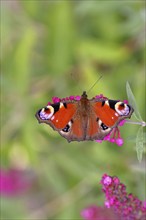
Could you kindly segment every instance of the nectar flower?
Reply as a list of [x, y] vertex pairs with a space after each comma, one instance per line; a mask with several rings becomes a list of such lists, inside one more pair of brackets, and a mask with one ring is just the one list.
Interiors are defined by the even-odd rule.
[[146, 201], [140, 201], [137, 197], [132, 194], [128, 194], [126, 191], [126, 186], [122, 183], [120, 181], [118, 177], [112, 177], [106, 174], [104, 174], [100, 182], [102, 185], [102, 190], [105, 194], [106, 199], [103, 207], [99, 207], [95, 205], [92, 205], [82, 210], [81, 215], [84, 220], [118, 220], [145, 220], [146, 218]]
[[[53, 104], [63, 101], [61, 102], [70, 101], [77, 100], [78, 102], [81, 98], [81, 96], [70, 96], [68, 97], [62, 98], [56, 97], [52, 97], [52, 104]], [[51, 104], [49, 101], [48, 104]]]
[[[73, 101], [74, 100], [79, 101], [81, 98], [81, 96], [77, 95], [79, 96], [71, 96], [63, 98], [56, 97], [52, 97], [52, 103], [50, 102], [48, 102], [48, 106], [49, 104], [53, 104], [63, 101]], [[108, 98], [104, 96], [102, 95], [104, 94], [101, 94], [96, 96], [92, 99], [103, 99], [108, 100]]]
[[126, 120], [122, 120], [118, 125], [119, 126], [123, 126], [126, 122]]
[[117, 214], [116, 215], [112, 209], [108, 209], [104, 207], [99, 207], [95, 205], [92, 205], [88, 207], [83, 210], [82, 209], [81, 215], [84, 220], [115, 220], [113, 219], [117, 220], [116, 219], [120, 220], [119, 216]]
[[105, 139], [98, 141], [100, 140], [96, 140], [96, 142], [101, 143], [103, 142], [101, 141], [108, 141], [112, 143], [116, 143], [118, 146], [122, 146], [124, 142], [122, 138], [121, 139], [120, 131], [118, 127], [117, 127], [113, 128], [113, 129], [108, 135], [103, 138]]
[[75, 100], [79, 101], [81, 98], [81, 96], [75, 96]]
[[101, 95], [96, 95], [95, 98], [99, 99], [103, 99], [107, 100], [108, 98], [104, 96], [102, 95], [104, 94], [99, 94]]
[[103, 181], [105, 185], [110, 185], [112, 181], [112, 178], [109, 176], [105, 177], [105, 179]]
[[[145, 218], [146, 218], [146, 211], [145, 202], [140, 201], [137, 197], [131, 194], [128, 194], [126, 191], [126, 186], [122, 183], [120, 183], [120, 181], [118, 177], [111, 177], [106, 174], [104, 174], [101, 181], [102, 186], [102, 190], [105, 194], [106, 200], [105, 205], [108, 204], [107, 208], [113, 208], [114, 211], [120, 215], [122, 219], [127, 220], [131, 219], [134, 220], [141, 220]], [[110, 177], [111, 182], [108, 186], [108, 184], [106, 184], [106, 180], [109, 179]]]
[[57, 103], [61, 101], [61, 99], [57, 97], [52, 97], [52, 101], [53, 103]]

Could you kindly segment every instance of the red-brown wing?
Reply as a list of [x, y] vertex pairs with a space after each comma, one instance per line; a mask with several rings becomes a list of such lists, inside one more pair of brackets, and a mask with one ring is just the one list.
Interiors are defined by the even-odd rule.
[[66, 129], [68, 127], [67, 133], [66, 130], [67, 129], [60, 130], [59, 133], [68, 140], [68, 142], [75, 141], [81, 141], [85, 140], [85, 134], [84, 123], [81, 118], [73, 117], [73, 119], [66, 125]]
[[93, 101], [92, 104], [94, 111], [98, 119], [99, 118], [102, 122], [102, 123], [108, 127], [116, 127], [119, 123], [119, 122], [123, 120], [123, 119], [130, 118], [134, 110], [131, 106], [127, 104], [120, 101], [112, 100], [102, 100], [100, 101], [96, 100], [98, 101]]
[[[76, 141], [91, 140], [95, 140], [99, 139], [102, 140], [112, 129], [112, 125], [114, 125], [110, 122], [106, 128], [104, 124], [103, 125], [103, 120], [105, 123], [108, 118], [109, 117], [114, 117], [114, 113], [116, 113], [111, 109], [110, 108], [108, 109], [113, 111], [109, 111], [108, 116], [105, 114], [101, 114], [106, 112], [107, 109], [104, 110], [106, 111], [101, 111], [105, 108], [102, 108], [102, 101], [94, 102], [87, 101], [86, 104], [86, 106], [77, 106], [77, 110], [75, 114], [73, 115], [72, 120], [68, 126], [70, 127], [70, 129], [67, 133], [62, 130], [58, 132], [69, 141]], [[86, 107], [86, 111], [82, 110]]]
[[[110, 127], [105, 127], [101, 119], [105, 118], [103, 117], [104, 118], [100, 117], [102, 118], [99, 117], [103, 114], [100, 115], [100, 107], [101, 109], [100, 105], [96, 106], [96, 108], [95, 107], [94, 105], [91, 105], [91, 108], [89, 114], [87, 126], [86, 136], [86, 140], [101, 140], [113, 129]], [[96, 109], [96, 111], [94, 110]]]
[[97, 118], [99, 118], [105, 125], [109, 127], [113, 127], [117, 122], [119, 118], [119, 116], [114, 109], [110, 108], [111, 107], [107, 104], [104, 104], [102, 107], [102, 102], [95, 102], [93, 105], [94, 111], [96, 114]]
[[67, 105], [66, 103], [66, 108], [63, 104], [59, 109], [52, 117], [49, 122], [53, 124], [54, 125], [56, 129], [63, 129], [71, 120], [74, 115], [76, 111], [77, 105], [74, 103], [68, 103]]
[[69, 142], [73, 140], [79, 140], [79, 141], [84, 139], [84, 127], [85, 122], [82, 117], [82, 114], [78, 114], [77, 112], [78, 104], [77, 102], [72, 103], [68, 102], [70, 103], [65, 102], [67, 103], [58, 103], [50, 105], [40, 110], [36, 113], [36, 116], [39, 122], [49, 124], [54, 130], [58, 131], [60, 135], [67, 139]]
[[[49, 105], [44, 108], [43, 108], [36, 113], [36, 116], [38, 120], [40, 123], [44, 123], [48, 124], [56, 130], [59, 130], [64, 128], [69, 122], [72, 118], [76, 111], [77, 105], [76, 103], [69, 103], [65, 104], [61, 103], [57, 103], [55, 104]], [[50, 113], [50, 117], [48, 117], [49, 115]], [[52, 115], [51, 113], [52, 110]]]
[[131, 115], [133, 111], [133, 108], [130, 106], [122, 102], [114, 100], [91, 100], [90, 105], [90, 110], [88, 120], [87, 132], [86, 137], [87, 141], [89, 139], [93, 140], [96, 139], [103, 139], [106, 135], [110, 133], [112, 129], [118, 125], [120, 121], [121, 121], [126, 118], [130, 118]]

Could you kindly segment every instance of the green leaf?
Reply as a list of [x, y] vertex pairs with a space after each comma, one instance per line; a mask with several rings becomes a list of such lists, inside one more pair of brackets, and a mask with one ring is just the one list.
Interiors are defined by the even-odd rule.
[[127, 80], [126, 85], [126, 90], [128, 98], [129, 103], [134, 109], [134, 113], [133, 113], [136, 119], [140, 121], [143, 121], [137, 106], [135, 98], [133, 93]]
[[144, 146], [143, 145], [145, 137], [144, 136], [143, 131], [143, 127], [141, 126], [138, 131], [137, 133], [136, 142], [136, 146], [137, 156], [140, 163], [142, 159], [142, 154], [144, 150]]

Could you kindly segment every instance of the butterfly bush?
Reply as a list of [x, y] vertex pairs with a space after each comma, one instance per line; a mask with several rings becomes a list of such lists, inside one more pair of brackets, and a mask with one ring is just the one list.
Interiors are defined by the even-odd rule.
[[101, 207], [94, 205], [92, 205], [88, 207], [81, 212], [81, 215], [84, 220], [122, 220], [118, 214], [116, 212], [115, 214], [112, 208], [110, 209], [105, 208], [107, 207]]
[[[122, 137], [121, 136], [120, 131], [118, 127], [114, 127], [116, 128], [113, 128], [111, 132], [106, 136], [105, 136], [103, 140], [96, 140], [96, 142], [101, 143], [103, 142], [101, 141], [109, 141], [109, 142], [117, 144], [118, 146], [122, 146], [124, 142]], [[53, 97], [52, 99], [52, 103], [50, 102], [48, 102], [48, 106], [49, 104], [53, 104], [63, 101], [61, 102], [66, 101], [75, 101], [73, 100], [79, 101], [81, 98], [81, 96], [68, 96], [70, 97], [63, 98]], [[99, 95], [97, 95], [93, 98], [98, 99], [102, 99], [107, 100], [109, 99], [102, 94]], [[122, 120], [119, 124], [118, 126], [123, 126], [125, 124], [126, 120]], [[128, 101], [127, 100], [123, 100], [124, 103], [127, 104], [128, 104]]]
[[120, 181], [118, 177], [112, 177], [106, 174], [104, 174], [100, 182], [102, 185], [102, 191], [104, 192], [105, 196], [105, 202], [103, 207], [99, 207], [95, 205], [92, 205], [83, 210], [82, 209], [81, 215], [84, 220], [118, 220], [116, 219], [123, 220], [145, 220], [146, 218], [146, 201], [140, 201], [137, 197], [132, 194], [128, 194], [126, 191], [126, 186], [122, 183]]

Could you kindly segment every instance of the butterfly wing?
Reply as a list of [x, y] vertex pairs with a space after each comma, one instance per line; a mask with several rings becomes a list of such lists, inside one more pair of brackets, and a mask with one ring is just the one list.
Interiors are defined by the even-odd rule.
[[88, 118], [88, 122], [87, 139], [92, 139], [90, 140], [97, 139], [102, 139], [111, 132], [112, 129], [117, 126], [120, 122], [121, 121], [126, 118], [130, 118], [131, 115], [133, 111], [132, 107], [122, 102], [113, 100], [91, 100], [91, 104], [90, 117]]
[[60, 130], [59, 132], [62, 136], [68, 140], [68, 142], [75, 141], [81, 141], [85, 140], [85, 121], [82, 120], [82, 116], [81, 119], [78, 114], [75, 114], [74, 116], [69, 122], [64, 129]]
[[109, 127], [108, 127], [104, 125], [103, 125], [102, 121], [98, 118], [96, 114], [93, 111], [93, 113], [90, 117], [89, 119], [88, 117], [88, 124], [86, 134], [86, 140], [101, 140], [113, 129]]
[[85, 123], [81, 121], [79, 116], [80, 115], [76, 114], [78, 105], [78, 102], [76, 101], [72, 102], [66, 102], [64, 103], [62, 102], [49, 105], [39, 110], [36, 114], [36, 118], [38, 119], [39, 123], [45, 123], [50, 125], [54, 130], [58, 131], [60, 135], [67, 139], [69, 142], [73, 140], [82, 140], [84, 135], [82, 122], [83, 124]]
[[69, 122], [75, 113], [76, 111], [76, 104], [70, 103], [66, 104], [66, 103], [59, 102], [61, 103], [57, 103], [49, 105], [39, 110], [36, 114], [36, 116], [39, 122], [41, 123], [45, 123], [50, 125], [53, 129], [58, 131], [59, 130], [64, 128]]
[[116, 127], [119, 123], [121, 121], [126, 118], [130, 118], [133, 112], [134, 111], [132, 107], [127, 104], [120, 101], [112, 100], [101, 100], [103, 101], [96, 102], [93, 104], [94, 108], [94, 110], [96, 114], [105, 125], [109, 127]]

